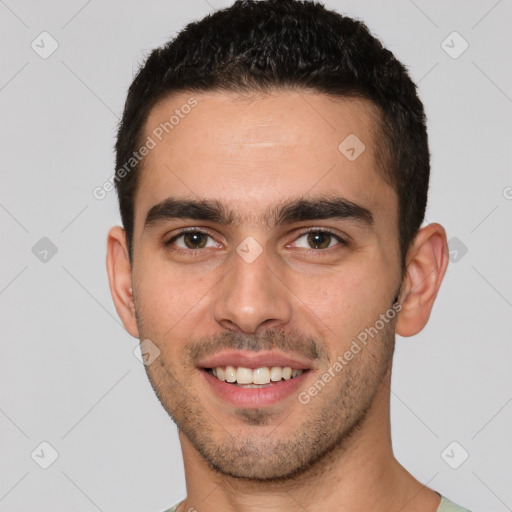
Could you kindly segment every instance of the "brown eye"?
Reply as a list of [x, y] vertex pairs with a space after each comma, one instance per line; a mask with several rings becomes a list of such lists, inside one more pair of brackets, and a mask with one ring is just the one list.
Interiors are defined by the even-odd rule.
[[200, 232], [190, 232], [182, 235], [186, 247], [190, 249], [200, 249], [205, 247], [207, 243], [208, 235]]
[[346, 241], [339, 236], [327, 230], [319, 229], [311, 230], [300, 235], [292, 245], [297, 248], [311, 250], [311, 249], [319, 251], [332, 248], [339, 245], [340, 250], [342, 247], [347, 245]]
[[187, 251], [188, 250], [193, 250], [206, 249], [218, 246], [212, 236], [205, 232], [192, 230], [188, 231], [183, 231], [179, 234], [171, 238], [169, 241], [165, 242], [166, 247]]
[[318, 231], [316, 232], [312, 232], [308, 233], [307, 237], [307, 241], [311, 248], [318, 249], [324, 249], [329, 247], [333, 238], [332, 234], [325, 232]]

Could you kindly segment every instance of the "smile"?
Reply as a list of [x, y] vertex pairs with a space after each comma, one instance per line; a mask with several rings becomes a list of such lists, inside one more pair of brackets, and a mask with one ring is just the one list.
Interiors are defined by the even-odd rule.
[[286, 353], [275, 351], [266, 351], [254, 352], [243, 350], [225, 350], [199, 360], [196, 364], [206, 388], [218, 399], [233, 406], [247, 408], [260, 408], [274, 406], [296, 395], [309, 379], [313, 369], [311, 360], [297, 353]]
[[269, 367], [265, 366], [253, 369], [240, 366], [241, 367], [229, 366], [220, 366], [213, 368], [205, 368], [205, 370], [222, 382], [226, 382], [247, 388], [255, 388], [285, 380], [289, 380], [297, 377], [303, 373], [303, 369], [295, 369], [289, 366], [282, 367], [278, 366]]

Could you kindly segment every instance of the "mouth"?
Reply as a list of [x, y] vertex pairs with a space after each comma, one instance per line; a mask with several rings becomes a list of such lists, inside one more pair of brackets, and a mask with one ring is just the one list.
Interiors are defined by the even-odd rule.
[[221, 400], [237, 407], [252, 408], [261, 408], [275, 404], [293, 395], [304, 384], [305, 380], [312, 369], [309, 361], [299, 357], [292, 357], [274, 352], [263, 352], [257, 353], [245, 351], [224, 351], [200, 362], [198, 368], [210, 390]]
[[248, 389], [253, 388], [259, 388], [272, 385], [279, 382], [293, 379], [301, 375], [306, 370], [293, 368], [289, 366], [282, 367], [278, 366], [271, 366], [273, 367], [264, 366], [253, 369], [240, 366], [241, 367], [229, 366], [220, 366], [213, 368], [205, 368], [204, 370], [212, 375], [220, 381], [224, 382]]

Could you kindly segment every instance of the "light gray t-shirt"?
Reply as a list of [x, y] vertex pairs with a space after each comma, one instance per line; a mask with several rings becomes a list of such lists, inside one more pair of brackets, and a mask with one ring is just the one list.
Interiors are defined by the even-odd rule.
[[[439, 506], [436, 512], [470, 512], [470, 511], [453, 503], [445, 497], [441, 495], [441, 501]], [[176, 512], [177, 507], [179, 506], [181, 502], [174, 506], [164, 512]], [[188, 511], [183, 511], [186, 512]], [[203, 511], [206, 512], [208, 511]]]

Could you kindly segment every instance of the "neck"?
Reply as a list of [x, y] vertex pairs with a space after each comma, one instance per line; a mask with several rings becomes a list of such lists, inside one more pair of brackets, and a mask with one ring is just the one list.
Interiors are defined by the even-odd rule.
[[180, 438], [183, 453], [188, 496], [177, 511], [184, 512], [190, 510], [216, 512], [239, 512], [280, 511], [289, 509], [350, 511], [368, 509], [376, 511], [395, 509], [404, 512], [435, 512], [440, 502], [440, 496], [421, 484], [398, 463], [392, 452], [389, 416], [390, 372], [384, 380], [362, 424], [343, 443], [314, 465], [294, 478], [275, 481], [250, 481], [222, 475], [209, 467], [181, 431]]

